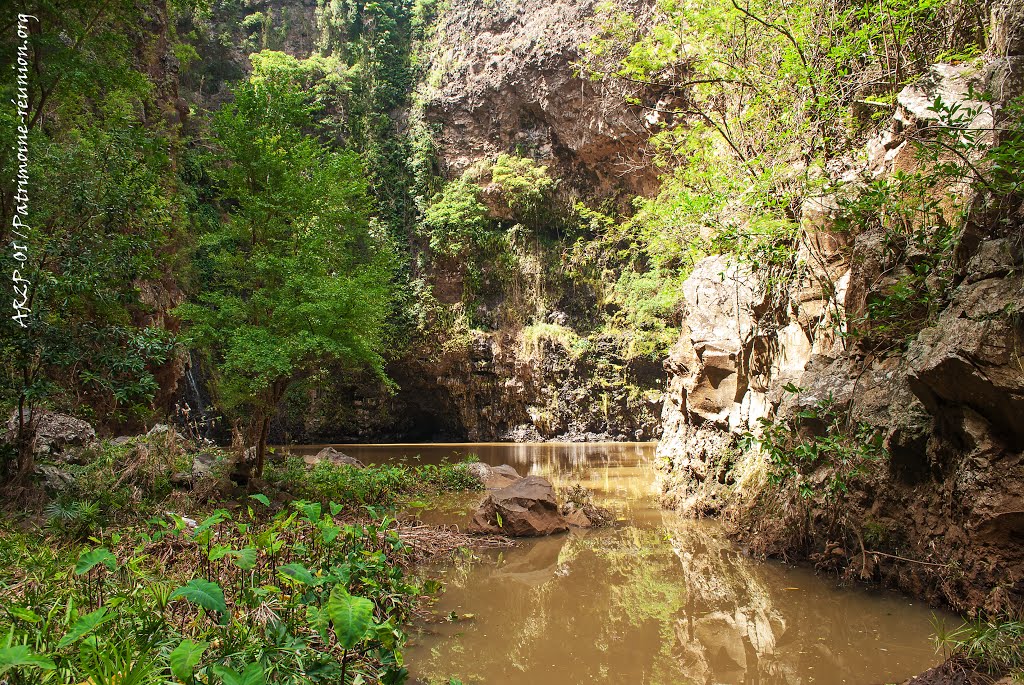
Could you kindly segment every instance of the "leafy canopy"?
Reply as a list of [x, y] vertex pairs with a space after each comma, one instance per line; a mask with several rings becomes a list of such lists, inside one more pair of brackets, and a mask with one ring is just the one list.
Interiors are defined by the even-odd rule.
[[222, 209], [228, 217], [201, 236], [196, 257], [203, 288], [195, 303], [179, 309], [192, 326], [192, 335], [211, 356], [222, 401], [230, 409], [242, 410], [256, 404], [268, 412], [292, 378], [317, 370], [330, 360], [382, 370], [393, 253], [386, 241], [371, 227], [371, 206], [363, 170], [355, 153], [330, 151], [315, 135], [312, 108], [292, 57], [255, 57], [252, 77], [236, 89], [234, 102], [219, 110], [212, 123], [217, 145], [212, 161]]

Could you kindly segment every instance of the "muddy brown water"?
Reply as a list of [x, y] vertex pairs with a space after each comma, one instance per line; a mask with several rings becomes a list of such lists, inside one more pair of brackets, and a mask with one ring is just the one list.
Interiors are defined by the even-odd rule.
[[[653, 465], [654, 443], [345, 445], [338, 448], [368, 463], [437, 463], [473, 454], [486, 464], [511, 464], [523, 475], [543, 475], [561, 489], [578, 482], [592, 490], [598, 503], [615, 511], [616, 526], [523, 541], [514, 549], [463, 555], [430, 569], [445, 585], [434, 611], [436, 619], [417, 626], [405, 657], [416, 683], [448, 683], [453, 676], [465, 683], [555, 685], [594, 683], [667, 684], [859, 684], [900, 682], [942, 661], [932, 645], [933, 617], [955, 625], [958, 620], [898, 594], [847, 587], [802, 568], [751, 559], [728, 540], [716, 522], [687, 520], [659, 508]], [[480, 495], [453, 498], [418, 513], [430, 522], [463, 523]], [[296, 451], [313, 452], [321, 446], [307, 446]]]

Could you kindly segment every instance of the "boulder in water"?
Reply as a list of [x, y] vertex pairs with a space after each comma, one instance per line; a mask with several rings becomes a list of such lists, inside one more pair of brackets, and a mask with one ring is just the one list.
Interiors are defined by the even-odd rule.
[[492, 473], [513, 480], [521, 479], [523, 477], [511, 466], [506, 464], [492, 467], [491, 468]]
[[564, 532], [569, 528], [560, 512], [554, 490], [550, 482], [540, 477], [530, 476], [519, 480], [488, 495], [478, 507], [468, 528], [469, 532], [507, 535], [518, 537], [532, 537]]
[[490, 466], [481, 462], [473, 462], [464, 466], [465, 469], [475, 477], [489, 490], [495, 490], [503, 488], [522, 478], [513, 467], [506, 465], [494, 466]]

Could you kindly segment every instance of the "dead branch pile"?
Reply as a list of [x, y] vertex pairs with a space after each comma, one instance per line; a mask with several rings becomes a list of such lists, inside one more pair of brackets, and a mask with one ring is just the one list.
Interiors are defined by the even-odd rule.
[[401, 522], [398, 528], [399, 538], [411, 548], [413, 561], [418, 563], [437, 560], [441, 555], [449, 555], [461, 548], [482, 549], [496, 549], [513, 547], [517, 544], [513, 539], [499, 535], [470, 535], [459, 531], [458, 526], [440, 526], [428, 525], [413, 521]]

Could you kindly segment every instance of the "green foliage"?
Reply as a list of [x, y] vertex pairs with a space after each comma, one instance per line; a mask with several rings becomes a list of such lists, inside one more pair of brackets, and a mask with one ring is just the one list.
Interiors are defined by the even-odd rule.
[[[362, 155], [372, 191], [379, 203], [381, 221], [395, 237], [405, 237], [413, 224], [416, 209], [410, 191], [412, 174], [409, 168], [410, 151], [407, 138], [397, 131], [392, 116], [396, 109], [405, 103], [414, 81], [411, 59], [414, 14], [413, 3], [406, 0], [381, 0], [366, 3], [359, 0], [317, 0], [317, 19], [321, 37], [321, 51], [333, 51], [347, 67], [353, 79], [347, 114], [347, 123], [351, 143]], [[420, 22], [429, 8], [420, 7]]]
[[103, 564], [108, 570], [112, 572], [116, 570], [116, 559], [112, 553], [105, 547], [100, 547], [81, 554], [73, 572], [77, 575], [83, 575], [88, 573], [99, 564]]
[[541, 222], [551, 218], [553, 198], [552, 194], [556, 185], [547, 168], [528, 158], [501, 154], [491, 169], [491, 180], [501, 190], [507, 206], [521, 217], [521, 221], [536, 231], [542, 229]]
[[[195, 454], [179, 441], [173, 430], [118, 443], [102, 441], [81, 451], [80, 463], [61, 464], [58, 468], [67, 475], [59, 483], [44, 511], [47, 518], [47, 527], [56, 534], [85, 539], [102, 525], [123, 513], [129, 513], [141, 505], [151, 505], [167, 498], [173, 491], [172, 475], [182, 473], [191, 474]], [[210, 454], [211, 462], [222, 461], [219, 454]], [[214, 469], [219, 472], [222, 466], [218, 463]]]
[[[581, 72], [595, 80], [616, 83], [625, 102], [647, 113], [652, 130], [652, 164], [666, 170], [657, 196], [635, 200], [636, 214], [624, 220], [587, 217], [597, 240], [578, 243], [574, 252], [575, 267], [604, 281], [625, 322], [653, 332], [679, 299], [679, 285], [697, 260], [709, 254], [729, 253], [757, 268], [789, 273], [795, 263], [801, 201], [819, 192], [826, 176], [823, 164], [837, 151], [852, 145], [860, 134], [847, 112], [854, 100], [891, 101], [897, 91], [941, 54], [969, 56], [985, 39], [973, 31], [952, 29], [980, 19], [978, 6], [953, 0], [890, 0], [833, 5], [810, 2], [707, 0], [684, 2], [660, 0], [642, 24], [614, 2], [598, 6], [596, 35], [585, 44]], [[917, 273], [894, 286], [893, 299], [878, 312], [894, 325], [913, 327], [920, 316], [910, 294], [940, 268], [917, 264]], [[943, 254], [950, 232], [931, 235], [921, 249]], [[929, 132], [932, 154], [951, 137], [938, 127]], [[892, 203], [897, 190], [874, 202], [874, 210]], [[1017, 157], [1008, 153], [1002, 169], [1010, 170]], [[944, 283], [932, 277], [929, 288], [941, 292]], [[959, 122], [953, 135], [963, 137], [965, 127]], [[664, 303], [652, 312], [651, 302]]]
[[341, 503], [350, 510], [358, 510], [364, 507], [390, 507], [398, 505], [403, 498], [423, 494], [480, 489], [480, 483], [462, 465], [452, 464], [407, 466], [403, 465], [378, 465], [361, 468], [321, 461], [308, 468], [301, 458], [291, 457], [270, 464], [267, 471], [268, 480], [281, 485], [301, 497], [322, 502], [333, 501]]
[[936, 644], [948, 652], [951, 656], [966, 659], [994, 674], [1002, 674], [1008, 671], [1017, 681], [1024, 677], [1024, 621], [1012, 620], [1006, 617], [988, 617], [965, 622], [955, 629], [949, 629], [941, 622], [936, 621]]
[[[744, 446], [748, 449], [756, 444], [766, 456], [770, 467], [769, 482], [774, 485], [796, 488], [802, 498], [822, 497], [831, 508], [839, 505], [838, 497], [847, 493], [853, 480], [865, 473], [870, 464], [887, 458], [888, 454], [883, 445], [883, 437], [876, 428], [864, 423], [851, 425], [846, 414], [830, 396], [816, 402], [813, 407], [798, 411], [792, 419], [779, 422], [764, 418], [760, 419], [760, 435], [747, 434], [744, 439]], [[790, 384], [786, 386], [787, 392], [800, 393], [801, 389]], [[824, 470], [823, 478], [815, 478], [815, 471]]]
[[[119, 529], [103, 539], [105, 553], [117, 558], [114, 567], [101, 562], [83, 565], [98, 555], [58, 541], [0, 531], [0, 636], [0, 674], [13, 685], [52, 682], [117, 682], [151, 684], [168, 682], [168, 672], [182, 682], [233, 685], [237, 683], [405, 682], [401, 651], [406, 637], [398, 627], [409, 618], [415, 597], [426, 591], [406, 576], [402, 568], [409, 550], [398, 537], [394, 518], [380, 517], [357, 523], [335, 517], [341, 506], [294, 502], [294, 506], [270, 516], [240, 510], [238, 518], [221, 509], [196, 526], [179, 517], [156, 517], [140, 527]], [[304, 581], [281, 587], [281, 570], [293, 569]], [[251, 561], [238, 563], [246, 551]]]
[[193, 677], [195, 668], [201, 661], [204, 654], [211, 644], [205, 642], [197, 643], [186, 638], [171, 652], [168, 658], [170, 668], [175, 677], [184, 682], [190, 681]]
[[339, 643], [342, 648], [348, 650], [357, 646], [366, 636], [373, 622], [373, 603], [365, 598], [352, 596], [344, 588], [339, 585], [332, 590], [327, 603], [327, 611]]
[[[146, 11], [132, 2], [85, 2], [44, 2], [35, 5], [27, 69], [31, 79], [25, 121], [19, 121], [10, 106], [0, 116], [0, 136], [11, 142], [0, 149], [0, 243], [20, 246], [17, 267], [21, 290], [9, 293], [26, 307], [19, 322], [6, 315], [0, 321], [0, 406], [20, 405], [27, 410], [45, 406], [67, 410], [114, 425], [134, 421], [147, 412], [158, 387], [153, 371], [170, 358], [174, 340], [168, 332], [147, 324], [153, 303], [145, 303], [139, 284], [162, 276], [168, 269], [168, 250], [183, 209], [174, 190], [178, 181], [171, 155], [174, 145], [164, 126], [147, 121], [147, 113], [157, 112], [152, 81], [136, 68], [131, 36]], [[6, 103], [18, 96], [15, 75], [17, 35], [13, 29], [0, 39], [0, 61], [11, 76], [0, 85], [0, 94]], [[29, 197], [18, 198], [18, 133], [25, 133]], [[20, 450], [16, 472], [6, 458], [0, 465], [0, 478], [30, 476], [33, 466], [27, 449]], [[16, 437], [20, 445], [28, 445], [35, 431], [35, 421], [29, 421]], [[28, 204], [30, 216], [20, 216], [20, 236], [12, 232], [17, 206]]]
[[45, 670], [56, 670], [56, 666], [52, 660], [37, 654], [32, 653], [27, 645], [0, 647], [0, 676], [13, 668], [20, 667], [38, 668]]
[[203, 286], [195, 301], [179, 308], [180, 315], [191, 323], [190, 333], [212, 361], [220, 403], [234, 417], [249, 416], [250, 444], [258, 444], [257, 469], [261, 468], [269, 418], [294, 378], [317, 371], [332, 361], [355, 367], [368, 366], [383, 376], [382, 352], [386, 337], [385, 318], [390, 308], [390, 276], [394, 258], [386, 240], [371, 229], [368, 213], [369, 198], [358, 157], [350, 152], [332, 152], [304, 131], [313, 124], [309, 98], [291, 69], [280, 68], [276, 57], [255, 59], [253, 76], [236, 90], [234, 102], [217, 113], [213, 124], [217, 142], [213, 171], [228, 220], [213, 226], [201, 239], [196, 258]]
[[172, 592], [168, 598], [169, 602], [179, 598], [182, 598], [195, 604], [208, 611], [228, 617], [228, 610], [222, 589], [215, 583], [202, 579], [192, 579], [185, 585]]
[[958, 272], [954, 252], [971, 208], [965, 183], [987, 200], [986, 219], [996, 226], [1014, 221], [1011, 217], [1024, 185], [1024, 176], [1018, 163], [1024, 156], [1024, 142], [1020, 130], [1019, 105], [1013, 105], [1003, 123], [1006, 133], [997, 145], [989, 146], [989, 131], [972, 125], [986, 106], [968, 108], [936, 99], [931, 108], [937, 118], [919, 131], [913, 140], [919, 161], [918, 168], [911, 172], [897, 171], [885, 179], [871, 179], [841, 197], [836, 226], [854, 235], [871, 232], [882, 238], [880, 272], [887, 276], [869, 297], [865, 311], [850, 323], [850, 334], [871, 350], [904, 349], [923, 327], [933, 322], [949, 301]]
[[585, 351], [587, 345], [573, 330], [557, 324], [541, 322], [524, 327], [519, 333], [521, 357], [528, 360], [538, 360], [543, 359], [545, 345], [551, 345], [559, 347], [573, 357], [577, 357]]
[[496, 239], [495, 224], [489, 216], [486, 208], [480, 201], [481, 189], [467, 175], [463, 176], [446, 184], [441, 192], [436, 195], [424, 211], [421, 229], [429, 238], [429, 244], [432, 251], [450, 258], [467, 257], [470, 253], [477, 254], [483, 246]]

